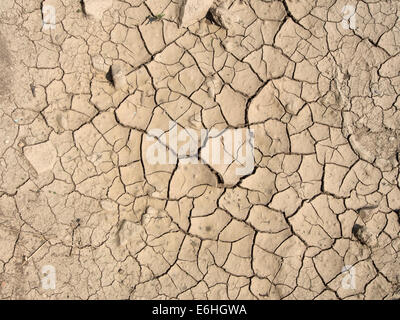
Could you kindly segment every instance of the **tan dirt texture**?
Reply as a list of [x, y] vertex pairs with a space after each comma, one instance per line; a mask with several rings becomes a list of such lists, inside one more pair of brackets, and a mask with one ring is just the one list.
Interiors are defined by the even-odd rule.
[[[400, 1], [375, 0], [0, 0], [0, 299], [328, 299], [400, 299], [400, 178], [399, 173], [400, 123]], [[207, 148], [219, 137], [210, 133], [230, 129], [254, 132], [252, 170], [241, 175], [236, 172], [244, 163], [185, 162], [192, 157], [205, 158]], [[199, 149], [184, 149], [169, 142], [174, 133], [168, 123], [174, 123], [178, 132], [210, 132], [193, 138]], [[155, 141], [163, 141], [176, 162], [154, 163], [148, 155]], [[238, 156], [243, 147], [232, 152]]]

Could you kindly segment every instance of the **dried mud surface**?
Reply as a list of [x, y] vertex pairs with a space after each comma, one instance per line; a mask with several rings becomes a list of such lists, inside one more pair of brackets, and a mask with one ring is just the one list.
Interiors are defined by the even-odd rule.
[[[0, 0], [0, 297], [6, 299], [395, 299], [400, 297], [400, 186], [399, 171], [400, 95], [400, 1], [286, 0], [215, 0]], [[254, 171], [240, 177], [229, 167], [210, 164], [187, 165], [181, 156], [176, 164], [151, 164], [146, 157], [150, 129], [168, 130], [168, 122], [174, 120], [180, 128], [203, 129], [248, 128], [254, 130]], [[344, 28], [342, 8], [349, 4], [356, 8], [355, 28]], [[53, 266], [56, 272], [56, 286], [50, 290], [43, 285], [43, 266]], [[45, 29], [43, 7], [55, 7], [55, 25]], [[343, 286], [348, 266], [354, 268], [354, 287]]]

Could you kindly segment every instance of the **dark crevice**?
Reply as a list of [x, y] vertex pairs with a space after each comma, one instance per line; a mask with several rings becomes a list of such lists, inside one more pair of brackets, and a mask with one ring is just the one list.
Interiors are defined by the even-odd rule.
[[218, 26], [221, 27], [221, 26], [215, 19], [211, 11], [211, 8], [207, 13], [205, 19], [206, 17], [206, 20], [210, 22], [210, 23]]
[[300, 25], [298, 21], [292, 14], [289, 9], [287, 4], [285, 0], [282, 1], [282, 2], [286, 12], [287, 17], [290, 17], [295, 23]]
[[110, 83], [114, 88], [115, 86], [115, 85], [112, 73], [112, 66], [110, 66], [109, 70], [106, 74], [106, 78]]
[[81, 9], [83, 14], [86, 16], [87, 14], [85, 5], [84, 0], [80, 0]]

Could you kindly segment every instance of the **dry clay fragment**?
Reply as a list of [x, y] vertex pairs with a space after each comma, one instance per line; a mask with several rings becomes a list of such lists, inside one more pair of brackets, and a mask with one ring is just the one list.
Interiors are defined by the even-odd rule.
[[84, 0], [84, 5], [85, 13], [90, 16], [94, 17], [97, 20], [101, 20], [103, 13], [107, 10], [112, 7], [113, 0]]
[[214, 0], [204, 0], [200, 1], [196, 0], [185, 0], [185, 2], [182, 8], [181, 15], [181, 26], [183, 27], [187, 27], [196, 22], [204, 18], [209, 10], [213, 4]]
[[207, 166], [200, 164], [194, 166], [190, 166], [183, 164], [179, 164], [178, 168], [175, 172], [172, 178], [170, 185], [171, 186], [170, 193], [170, 198], [175, 199], [179, 199], [184, 196], [189, 194], [195, 187], [200, 186], [204, 186], [208, 185], [213, 186], [217, 186], [218, 181], [216, 177]]
[[128, 84], [126, 76], [126, 72], [123, 67], [123, 66], [116, 64], [111, 67], [112, 80], [113, 84], [116, 89], [127, 90], [128, 88]]
[[57, 158], [57, 152], [55, 148], [52, 143], [49, 141], [47, 142], [31, 146], [24, 147], [24, 154], [25, 156], [37, 172], [39, 174], [47, 171], [52, 170]]

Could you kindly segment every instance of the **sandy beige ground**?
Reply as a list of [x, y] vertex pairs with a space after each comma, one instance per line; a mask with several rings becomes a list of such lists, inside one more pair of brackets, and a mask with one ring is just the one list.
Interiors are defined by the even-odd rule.
[[[400, 290], [400, 180], [399, 176], [400, 88], [400, 1], [289, 0], [285, 1], [261, 0], [0, 0], [0, 298], [9, 299], [398, 299]], [[174, 120], [181, 128], [200, 129], [248, 128], [254, 130], [254, 170], [244, 176], [235, 175], [234, 165], [184, 164], [182, 153], [177, 164], [151, 164], [145, 156], [149, 144], [147, 134], [153, 129], [168, 130], [168, 120]], [[357, 19], [344, 21], [344, 6], [354, 6]], [[54, 267], [55, 288], [46, 284], [48, 266]], [[55, 8], [55, 24], [49, 26], [48, 13], [45, 8]]]

